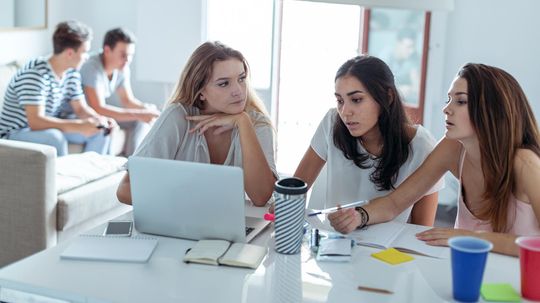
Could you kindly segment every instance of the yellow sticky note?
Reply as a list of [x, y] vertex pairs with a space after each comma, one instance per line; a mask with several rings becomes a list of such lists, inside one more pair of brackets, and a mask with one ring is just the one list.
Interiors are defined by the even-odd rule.
[[394, 265], [410, 261], [414, 259], [415, 258], [410, 255], [399, 251], [394, 248], [390, 248], [383, 251], [376, 253], [371, 254], [373, 257], [380, 260], [388, 263]]

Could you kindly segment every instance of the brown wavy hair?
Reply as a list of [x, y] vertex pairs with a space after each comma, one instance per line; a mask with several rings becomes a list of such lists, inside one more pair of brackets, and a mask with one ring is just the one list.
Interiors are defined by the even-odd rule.
[[[386, 63], [380, 59], [372, 56], [362, 55], [349, 60], [342, 65], [336, 73], [335, 80], [345, 76], [353, 76], [362, 83], [380, 107], [380, 112], [377, 124], [383, 139], [383, 147], [375, 165], [375, 169], [369, 179], [376, 185], [378, 190], [388, 190], [393, 189], [398, 176], [400, 167], [407, 161], [410, 153], [410, 143], [411, 139], [407, 133], [407, 127], [410, 123], [404, 109], [402, 99], [397, 90], [392, 72]], [[371, 168], [371, 165], [366, 163], [369, 158], [369, 153], [358, 152], [358, 138], [352, 136], [338, 114], [333, 127], [333, 139], [335, 146], [342, 151], [346, 159], [352, 160], [357, 167], [364, 169]]]
[[86, 25], [78, 21], [72, 20], [68, 20], [70, 21], [61, 22], [57, 25], [55, 30], [53, 34], [53, 51], [54, 55], [62, 53], [66, 49], [72, 48], [77, 51], [83, 43], [92, 39], [92, 29]]
[[509, 228], [509, 223], [507, 218], [509, 201], [514, 185], [514, 160], [518, 149], [529, 149], [540, 156], [540, 137], [537, 123], [527, 98], [521, 87], [514, 77], [502, 69], [482, 64], [468, 63], [461, 68], [457, 75], [467, 81], [468, 95], [468, 107], [470, 119], [478, 137], [481, 156], [481, 164], [485, 185], [485, 191], [481, 198], [493, 202], [480, 209], [478, 215], [480, 219], [489, 220], [494, 232], [506, 232]]
[[263, 103], [249, 83], [249, 66], [245, 58], [240, 52], [217, 41], [212, 42], [210, 41], [202, 44], [192, 53], [185, 66], [178, 81], [171, 97], [169, 103], [179, 103], [189, 106], [194, 106], [200, 109], [204, 109], [204, 103], [200, 98], [202, 91], [209, 81], [211, 77], [213, 69], [213, 63], [217, 61], [224, 61], [233, 58], [237, 59], [243, 63], [247, 78], [247, 101], [244, 111], [249, 111], [253, 110], [263, 114], [269, 121], [269, 116], [265, 108]]

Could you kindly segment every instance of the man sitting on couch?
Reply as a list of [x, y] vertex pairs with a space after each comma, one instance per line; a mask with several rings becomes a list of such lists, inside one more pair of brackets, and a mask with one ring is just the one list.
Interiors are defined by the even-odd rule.
[[[102, 51], [90, 57], [81, 68], [82, 83], [88, 104], [98, 113], [115, 119], [121, 128], [126, 130], [126, 140], [123, 152], [124, 156], [130, 156], [150, 130], [150, 124], [160, 113], [153, 104], [144, 103], [135, 98], [130, 85], [130, 72], [129, 65], [135, 51], [135, 36], [127, 30], [122, 28], [115, 28], [110, 30], [105, 34]], [[115, 94], [118, 100], [109, 98]]]
[[[54, 54], [48, 58], [37, 58], [30, 61], [13, 76], [6, 90], [4, 106], [0, 118], [0, 137], [14, 140], [25, 141], [50, 145], [56, 148], [58, 157], [68, 154], [68, 142], [74, 143], [85, 144], [84, 151], [94, 151], [104, 155], [109, 152], [110, 139], [108, 135], [111, 129], [116, 126], [116, 121], [97, 114], [94, 110], [87, 106], [85, 101], [78, 70], [87, 56], [91, 38], [91, 29], [78, 21], [66, 21], [58, 24], [53, 35], [53, 42]], [[62, 118], [62, 108], [69, 104], [78, 118], [74, 119], [68, 119]]]

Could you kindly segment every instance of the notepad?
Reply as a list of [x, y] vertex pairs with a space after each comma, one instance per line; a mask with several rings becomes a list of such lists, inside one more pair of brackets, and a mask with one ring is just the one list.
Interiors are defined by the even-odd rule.
[[373, 253], [370, 255], [375, 258], [390, 264], [395, 265], [413, 260], [415, 258], [405, 253], [399, 251], [393, 248], [390, 248], [377, 253]]
[[158, 242], [157, 238], [145, 236], [120, 237], [95, 235], [78, 235], [60, 255], [61, 259], [89, 260], [98, 261], [133, 262], [138, 262], [143, 263], [148, 261], [154, 250]]
[[515, 291], [511, 285], [506, 283], [484, 283], [481, 287], [481, 293], [483, 298], [487, 301], [508, 302], [520, 302], [521, 298], [519, 294]]
[[234, 243], [224, 240], [199, 240], [194, 247], [188, 250], [182, 260], [187, 263], [191, 262], [212, 265], [225, 265], [237, 267], [257, 268], [268, 251], [265, 247], [250, 244], [240, 243]]
[[336, 238], [332, 239], [322, 239], [320, 242], [320, 246], [318, 250], [316, 259], [319, 261], [347, 262], [351, 261], [352, 244], [352, 240], [347, 238]]

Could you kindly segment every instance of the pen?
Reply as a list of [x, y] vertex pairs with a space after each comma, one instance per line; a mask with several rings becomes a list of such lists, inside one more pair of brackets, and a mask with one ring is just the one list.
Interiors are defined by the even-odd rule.
[[340, 209], [350, 208], [364, 205], [368, 203], [368, 200], [363, 200], [355, 202], [354, 202], [340, 206], [333, 207], [321, 210], [308, 214], [308, 216], [313, 216], [321, 214], [325, 214], [334, 212]]
[[393, 294], [393, 292], [385, 289], [376, 288], [363, 286], [358, 286], [357, 290], [358, 289], [359, 290], [372, 292], [384, 294]]

